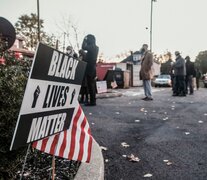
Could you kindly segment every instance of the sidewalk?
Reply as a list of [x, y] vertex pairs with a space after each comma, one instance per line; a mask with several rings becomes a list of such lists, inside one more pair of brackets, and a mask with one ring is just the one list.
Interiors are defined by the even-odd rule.
[[75, 180], [104, 180], [104, 162], [102, 152], [100, 147], [96, 141], [94, 139], [92, 147], [92, 154], [90, 163], [81, 163], [81, 166], [80, 166], [78, 171], [75, 177]]

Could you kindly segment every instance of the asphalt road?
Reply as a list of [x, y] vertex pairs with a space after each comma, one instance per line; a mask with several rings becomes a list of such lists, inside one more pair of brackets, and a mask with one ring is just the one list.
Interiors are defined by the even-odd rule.
[[[97, 107], [83, 107], [85, 113], [89, 121], [93, 136], [99, 145], [108, 148], [103, 153], [105, 161], [105, 180], [138, 180], [142, 179], [165, 180], [207, 180], [207, 93], [207, 89], [202, 88], [193, 95], [185, 97], [172, 97], [170, 88], [162, 89], [153, 93], [154, 101], [141, 101], [142, 96], [140, 90], [135, 88], [131, 90], [121, 90], [125, 95], [121, 97], [101, 99], [97, 99]], [[140, 159], [138, 162], [131, 162], [127, 156], [132, 154]], [[125, 142], [128, 147], [124, 147], [121, 143]], [[143, 177], [146, 175], [152, 177]]]

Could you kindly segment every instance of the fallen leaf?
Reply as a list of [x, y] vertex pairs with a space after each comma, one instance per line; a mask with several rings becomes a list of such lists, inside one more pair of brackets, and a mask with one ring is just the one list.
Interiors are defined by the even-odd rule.
[[149, 173], [148, 174], [144, 174], [146, 175], [142, 176], [147, 178], [148, 177], [152, 177], [153, 175]]
[[155, 113], [157, 111], [154, 110], [151, 112]]
[[119, 115], [121, 113], [117, 112], [115, 114]]
[[147, 115], [147, 113], [144, 113], [144, 115]]
[[128, 156], [129, 161], [135, 162], [139, 162], [140, 160], [140, 159], [132, 154]]
[[121, 145], [126, 148], [130, 146], [130, 145], [125, 142], [122, 142]]
[[122, 155], [122, 157], [126, 158], [128, 156], [126, 155]]
[[198, 123], [202, 123], [204, 122], [200, 120], [199, 122], [198, 120]]
[[92, 113], [89, 113], [89, 115], [92, 115]]
[[164, 112], [164, 114], [167, 114], [167, 112]]
[[146, 110], [143, 112], [147, 113], [149, 111]]
[[185, 132], [186, 135], [189, 135], [191, 133], [189, 132]]
[[162, 119], [165, 121], [169, 119], [168, 117], [167, 117]]
[[170, 106], [173, 108], [175, 108], [175, 106]]
[[131, 105], [130, 101], [128, 104]]
[[181, 127], [178, 126], [175, 128], [179, 129]]
[[140, 111], [143, 112], [144, 112], [144, 108], [141, 108]]
[[135, 122], [140, 122], [140, 120], [135, 120]]
[[205, 113], [204, 116], [207, 116], [207, 113]]
[[169, 161], [170, 162], [165, 163], [169, 166], [173, 164], [173, 163]]
[[171, 110], [175, 110], [175, 108], [171, 108]]
[[105, 151], [109, 150], [105, 147], [103, 146], [100, 146], [100, 149]]
[[162, 160], [167, 163], [168, 162], [170, 161], [168, 160]]

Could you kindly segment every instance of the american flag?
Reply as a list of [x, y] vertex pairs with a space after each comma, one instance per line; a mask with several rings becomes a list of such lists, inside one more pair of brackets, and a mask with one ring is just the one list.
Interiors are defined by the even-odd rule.
[[79, 106], [75, 108], [73, 117], [71, 123], [70, 128], [58, 134], [53, 135], [38, 141], [35, 141], [32, 146], [37, 149], [46, 153], [64, 158], [71, 160], [79, 161], [84, 162], [90, 162], [91, 155], [92, 143], [93, 139], [91, 135], [91, 131], [88, 122], [84, 113], [80, 105]]

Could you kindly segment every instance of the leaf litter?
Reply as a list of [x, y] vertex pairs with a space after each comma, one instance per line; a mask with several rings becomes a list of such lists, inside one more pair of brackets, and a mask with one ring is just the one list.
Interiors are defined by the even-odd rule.
[[126, 148], [130, 146], [130, 145], [125, 142], [122, 142], [121, 145]]
[[149, 178], [147, 177], [152, 177], [153, 175], [149, 173], [146, 174], [142, 177]]
[[100, 149], [106, 151], [108, 150], [108, 148], [103, 146], [100, 146]]
[[141, 160], [137, 157], [133, 155], [135, 154], [132, 154], [126, 157], [130, 160], [128, 161], [135, 162], [139, 162]]

